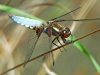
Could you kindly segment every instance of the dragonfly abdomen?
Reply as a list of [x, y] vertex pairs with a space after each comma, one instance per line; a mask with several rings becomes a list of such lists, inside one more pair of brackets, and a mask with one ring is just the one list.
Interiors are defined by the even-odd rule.
[[18, 24], [26, 26], [24, 27], [29, 27], [29, 28], [34, 30], [34, 28], [38, 28], [43, 27], [44, 24], [43, 21], [34, 20], [29, 18], [18, 16], [14, 15], [10, 15], [10, 17], [13, 21], [18, 23]]

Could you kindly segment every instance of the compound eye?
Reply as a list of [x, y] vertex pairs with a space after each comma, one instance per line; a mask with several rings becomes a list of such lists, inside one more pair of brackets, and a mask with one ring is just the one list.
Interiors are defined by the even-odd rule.
[[67, 31], [65, 29], [63, 33], [65, 34]]
[[65, 28], [63, 32], [64, 34], [69, 33], [70, 30], [66, 29]]
[[63, 31], [62, 37], [65, 38], [69, 37], [71, 34], [70, 30], [68, 29], [70, 28], [65, 28]]

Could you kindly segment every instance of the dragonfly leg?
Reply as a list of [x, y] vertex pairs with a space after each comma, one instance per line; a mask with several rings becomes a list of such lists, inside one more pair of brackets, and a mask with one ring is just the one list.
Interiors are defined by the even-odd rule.
[[71, 33], [71, 40], [66, 40], [66, 44], [70, 42], [73, 43], [75, 43], [73, 41], [73, 37]]
[[65, 38], [62, 38], [63, 42], [66, 44], [73, 41], [70, 40], [66, 40]]
[[60, 49], [61, 52], [63, 52], [59, 47], [58, 45], [53, 42], [59, 37], [55, 37], [52, 41], [52, 44], [56, 46]]
[[61, 37], [61, 38], [65, 44], [70, 43], [68, 42], [75, 43], [73, 41], [73, 37], [71, 33], [71, 30], [70, 32], [71, 40], [66, 40], [65, 38]]
[[[58, 38], [57, 39], [57, 40], [60, 44], [62, 47], [62, 45]], [[67, 51], [63, 46], [63, 48], [67, 53]]]

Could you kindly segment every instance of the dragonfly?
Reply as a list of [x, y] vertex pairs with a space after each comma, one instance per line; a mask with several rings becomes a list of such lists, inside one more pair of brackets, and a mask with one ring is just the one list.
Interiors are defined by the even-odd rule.
[[[44, 33], [49, 37], [50, 41], [49, 40], [50, 46], [50, 50], [52, 46], [52, 44], [58, 46], [56, 47], [60, 47], [58, 45], [54, 43], [56, 39], [60, 44], [61, 45], [62, 45], [60, 41], [59, 42], [59, 38], [61, 38], [63, 42], [64, 43], [66, 43], [70, 42], [65, 39], [69, 37], [69, 36], [73, 37], [72, 36], [70, 29], [67, 27], [63, 27], [63, 26], [59, 24], [59, 22], [70, 21], [87, 21], [96, 20], [100, 20], [100, 18], [96, 18], [86, 19], [73, 19], [75, 20], [71, 19], [66, 20], [60, 19], [58, 21], [58, 18], [60, 18], [73, 12], [81, 8], [82, 7], [79, 7], [75, 9], [60, 16], [54, 18], [50, 20], [45, 22], [41, 21], [28, 18], [20, 16], [13, 15], [9, 15], [10, 18], [15, 22], [21, 25], [25, 25], [24, 26], [29, 28], [35, 31], [36, 35], [37, 38], [33, 38], [35, 39], [34, 44], [30, 50], [28, 48], [29, 52], [27, 54], [26, 52], [26, 57], [24, 62], [24, 66], [27, 64], [31, 57], [36, 45], [38, 41], [40, 36], [41, 36], [42, 33]], [[55, 37], [52, 41], [52, 36], [56, 36]], [[73, 43], [72, 38], [70, 41]], [[54, 63], [54, 58], [53, 60], [53, 65]], [[53, 58], [53, 53], [52, 56]]]

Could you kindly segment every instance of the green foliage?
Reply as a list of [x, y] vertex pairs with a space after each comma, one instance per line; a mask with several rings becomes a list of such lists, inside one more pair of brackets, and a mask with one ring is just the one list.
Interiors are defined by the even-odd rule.
[[[96, 60], [94, 58], [91, 54], [92, 53], [88, 53], [90, 52], [78, 41], [76, 41], [75, 43], [74, 41], [74, 45], [77, 49], [78, 47], [78, 51], [79, 50], [88, 56], [92, 62], [99, 74], [100, 74], [100, 67]], [[75, 37], [73, 37], [73, 40], [75, 40]], [[70, 37], [69, 38], [70, 40]]]
[[36, 17], [27, 13], [25, 13], [25, 12], [12, 7], [8, 6], [7, 6], [0, 4], [0, 10], [1, 10], [12, 13], [26, 17], [27, 17], [37, 20], [42, 20], [43, 22], [43, 20]]

